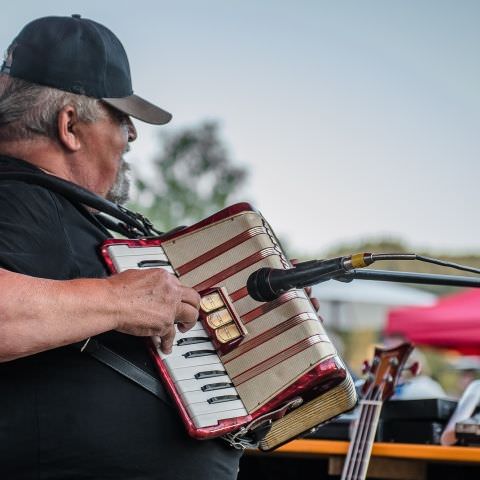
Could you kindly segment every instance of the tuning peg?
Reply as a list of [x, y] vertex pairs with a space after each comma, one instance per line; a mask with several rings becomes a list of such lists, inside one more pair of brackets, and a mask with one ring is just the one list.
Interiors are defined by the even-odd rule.
[[403, 368], [403, 371], [411, 371], [409, 372], [413, 375], [411, 376], [416, 376], [420, 374], [421, 370], [421, 365], [418, 361], [414, 361], [410, 366]]
[[364, 360], [362, 364], [362, 370], [361, 368], [362, 374], [365, 374], [370, 371], [371, 366], [368, 360]]

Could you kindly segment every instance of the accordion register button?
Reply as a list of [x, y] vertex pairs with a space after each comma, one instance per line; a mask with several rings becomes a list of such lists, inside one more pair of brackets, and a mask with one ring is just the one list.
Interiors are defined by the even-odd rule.
[[206, 322], [211, 328], [216, 329], [234, 321], [227, 308], [219, 310], [213, 312], [206, 316]]
[[208, 313], [218, 309], [224, 306], [223, 298], [217, 293], [212, 293], [202, 297], [200, 301], [200, 308], [206, 313]]
[[220, 328], [215, 331], [215, 336], [218, 341], [223, 344], [227, 343], [240, 337], [241, 333], [236, 325], [233, 323]]

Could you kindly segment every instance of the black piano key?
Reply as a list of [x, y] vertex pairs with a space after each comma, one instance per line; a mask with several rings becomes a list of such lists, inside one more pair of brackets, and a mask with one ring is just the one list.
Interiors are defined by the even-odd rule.
[[209, 378], [226, 375], [226, 371], [218, 370], [213, 370], [209, 371], [199, 372], [194, 375], [195, 379], [200, 379]]
[[215, 383], [203, 385], [200, 389], [205, 392], [217, 390], [225, 388], [229, 388], [234, 386], [233, 383], [229, 382], [223, 382], [219, 383]]
[[143, 260], [137, 263], [138, 267], [140, 268], [159, 267], [170, 266], [169, 262], [165, 260], [158, 260], [153, 259], [149, 260]]
[[212, 397], [207, 400], [208, 404], [213, 404], [231, 401], [237, 400], [240, 398], [239, 395], [222, 395], [224, 396]]
[[196, 350], [198, 351], [193, 351], [187, 352], [184, 354], [182, 355], [186, 358], [195, 358], [210, 355], [216, 355], [216, 351], [214, 350]]
[[187, 345], [194, 344], [209, 342], [210, 341], [209, 337], [184, 337], [186, 338], [182, 338], [177, 341], [177, 346]]

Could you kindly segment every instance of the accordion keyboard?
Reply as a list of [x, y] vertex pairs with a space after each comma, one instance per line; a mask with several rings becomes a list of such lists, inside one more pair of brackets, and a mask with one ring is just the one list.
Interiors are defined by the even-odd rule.
[[[238, 418], [248, 415], [246, 410], [212, 343], [207, 332], [200, 321], [192, 329], [184, 333], [176, 331], [172, 352], [166, 355], [157, 348], [157, 353], [162, 360], [171, 378], [175, 384], [175, 388], [189, 414], [192, 421], [197, 428], [215, 426], [219, 421]], [[163, 268], [170, 272], [174, 273], [163, 250], [160, 246], [137, 248], [132, 248], [125, 244], [108, 246], [108, 251], [117, 272], [130, 269]]]

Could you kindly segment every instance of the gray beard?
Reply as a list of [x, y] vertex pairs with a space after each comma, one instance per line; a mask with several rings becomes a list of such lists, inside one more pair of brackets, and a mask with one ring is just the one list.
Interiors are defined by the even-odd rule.
[[106, 199], [118, 204], [122, 205], [126, 203], [129, 199], [130, 179], [130, 166], [122, 156], [120, 163], [119, 169], [114, 183], [106, 195]]

